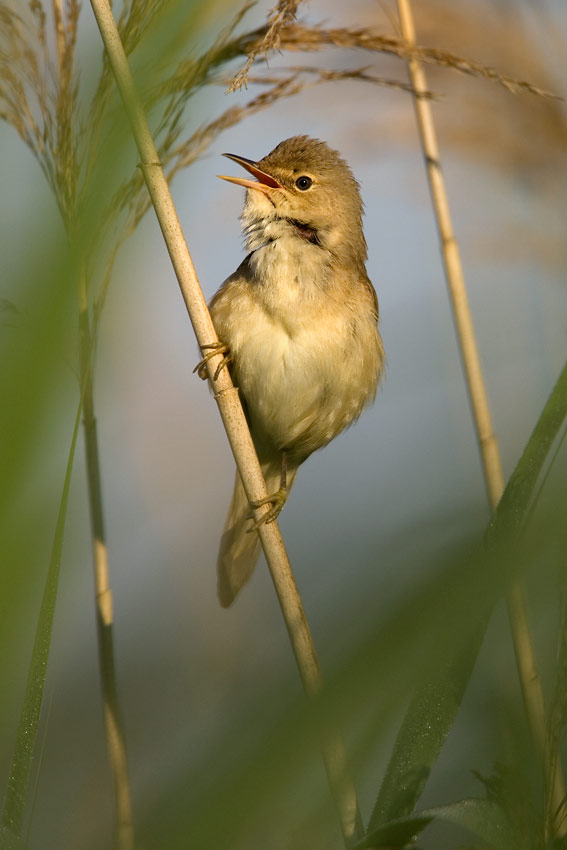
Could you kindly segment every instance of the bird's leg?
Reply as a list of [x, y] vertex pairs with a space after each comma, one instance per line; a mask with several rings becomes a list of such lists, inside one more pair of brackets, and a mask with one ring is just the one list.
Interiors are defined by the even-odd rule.
[[206, 365], [208, 361], [218, 354], [224, 354], [224, 357], [217, 367], [212, 380], [216, 381], [223, 368], [231, 361], [231, 357], [229, 349], [227, 345], [219, 341], [214, 343], [202, 345], [200, 350], [211, 349], [196, 366], [193, 370], [193, 373], [197, 372], [198, 376], [203, 380], [207, 379]]
[[282, 453], [280, 487], [275, 493], [264, 498], [250, 503], [251, 507], [255, 509], [267, 504], [272, 506], [259, 520], [255, 520], [254, 524], [249, 530], [250, 532], [258, 529], [261, 525], [270, 523], [276, 520], [284, 506], [287, 499], [287, 459], [285, 451]]

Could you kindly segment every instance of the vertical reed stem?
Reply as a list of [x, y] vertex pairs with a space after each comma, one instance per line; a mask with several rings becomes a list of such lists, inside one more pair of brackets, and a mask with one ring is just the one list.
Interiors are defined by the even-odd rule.
[[[409, 75], [413, 87], [416, 116], [440, 240], [445, 272], [480, 452], [483, 466], [485, 483], [491, 511], [495, 510], [504, 489], [503, 475], [498, 444], [493, 430], [487, 394], [482, 372], [466, 288], [458, 244], [453, 230], [448, 200], [440, 162], [439, 150], [430, 102], [426, 96], [427, 88], [425, 73], [419, 61], [412, 55], [408, 60]], [[535, 661], [522, 586], [518, 582], [510, 591], [507, 605], [519, 676], [532, 736], [544, 764], [546, 760], [546, 726], [542, 688]], [[415, 28], [410, 0], [397, 0], [403, 38], [411, 49], [416, 46]], [[561, 766], [557, 765], [550, 791], [555, 811], [559, 811], [565, 794]], [[560, 835], [567, 835], [567, 827], [559, 820], [557, 830]]]
[[[430, 190], [436, 217], [445, 271], [462, 358], [484, 471], [484, 476], [492, 511], [500, 499], [504, 486], [499, 450], [493, 430], [489, 407], [468, 299], [458, 244], [453, 229], [430, 102], [425, 96], [427, 85], [424, 70], [417, 59], [411, 57], [408, 61], [410, 78], [414, 91], [414, 102], [420, 137], [425, 159]], [[416, 41], [412, 14], [409, 0], [397, 0], [403, 36], [410, 47], [415, 47]]]
[[91, 521], [98, 649], [107, 750], [113, 781], [116, 816], [116, 845], [119, 850], [134, 850], [134, 832], [130, 788], [124, 730], [120, 716], [113, 639], [113, 613], [103, 515], [101, 478], [94, 406], [92, 368], [93, 342], [89, 321], [87, 291], [85, 272], [80, 271], [80, 333], [81, 383], [84, 388], [83, 409], [83, 421], [85, 441], [87, 478]]
[[[108, 0], [91, 0], [91, 4], [128, 118], [140, 157], [142, 170], [192, 325], [201, 348], [218, 341], [177, 215], [166, 178], [163, 171], [133, 79]], [[259, 534], [305, 690], [310, 697], [317, 697], [322, 691], [322, 678], [314, 645], [306, 616], [277, 522], [260, 525]], [[239, 398], [226, 369], [221, 370], [215, 381], [214, 376], [223, 354], [207, 360], [207, 371], [244, 488], [250, 502], [259, 501], [267, 496], [266, 487]], [[348, 771], [343, 743], [337, 734], [325, 728], [322, 734], [322, 752], [330, 787], [338, 812], [345, 845], [349, 848], [364, 836], [354, 785]], [[257, 520], [269, 509], [267, 505], [255, 510]]]

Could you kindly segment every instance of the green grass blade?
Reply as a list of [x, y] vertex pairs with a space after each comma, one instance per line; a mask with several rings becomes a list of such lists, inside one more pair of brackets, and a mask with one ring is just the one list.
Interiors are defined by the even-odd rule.
[[567, 415], [567, 363], [566, 363], [547, 402], [505, 490], [500, 501], [489, 531], [490, 538], [496, 535], [513, 532], [522, 526], [532, 498], [538, 478], [560, 428]]
[[14, 836], [20, 837], [22, 832], [24, 811], [28, 792], [31, 764], [37, 735], [50, 647], [61, 561], [65, 520], [67, 512], [70, 483], [82, 408], [82, 397], [76, 415], [55, 531], [36, 632], [22, 709], [17, 731], [15, 748], [10, 770], [1, 823]]
[[0, 850], [27, 850], [27, 845], [26, 845], [6, 827], [0, 826]]
[[469, 831], [482, 841], [487, 850], [529, 850], [526, 840], [522, 837], [498, 804], [490, 800], [470, 798], [449, 805], [428, 810], [384, 824], [370, 834], [357, 846], [356, 850], [383, 846], [394, 847], [403, 847], [407, 845], [434, 820], [441, 820], [461, 827]]
[[[408, 815], [414, 808], [451, 727], [466, 689], [489, 618], [459, 657], [448, 660], [443, 669], [418, 689], [401, 726], [367, 830], [372, 833], [382, 824]], [[492, 545], [520, 526], [526, 514], [541, 470], [561, 425], [567, 415], [567, 364], [563, 370], [547, 402], [506, 488], [487, 536], [487, 543]]]
[[453, 723], [465, 692], [484, 634], [484, 628], [476, 633], [469, 646], [418, 689], [407, 712], [396, 740], [392, 754], [369, 824], [369, 833], [376, 829], [379, 825], [408, 815], [412, 812]]

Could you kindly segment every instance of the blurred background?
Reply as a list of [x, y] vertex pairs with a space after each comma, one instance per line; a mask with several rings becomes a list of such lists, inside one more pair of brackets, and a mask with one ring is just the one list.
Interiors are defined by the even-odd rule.
[[[325, 672], [334, 670], [369, 627], [383, 622], [481, 534], [490, 516], [446, 289], [410, 95], [400, 91], [348, 80], [312, 88], [226, 130], [173, 184], [173, 194], [203, 290], [208, 299], [244, 257], [238, 220], [245, 191], [216, 179], [229, 169], [223, 151], [258, 160], [286, 137], [303, 133], [325, 140], [345, 157], [362, 186], [369, 273], [378, 294], [388, 370], [374, 406], [356, 425], [302, 467], [280, 523]], [[99, 328], [95, 393], [114, 610], [119, 689], [126, 729], [136, 819], [141, 822], [159, 803], [175, 801], [182, 784], [222, 766], [228, 751], [248, 753], [272, 730], [274, 713], [301, 703], [301, 687], [264, 559], [232, 610], [222, 611], [216, 600], [215, 556], [234, 477], [234, 465], [209, 388], [192, 373], [199, 353], [152, 210], [119, 254]], [[428, 65], [442, 159], [504, 471], [509, 478], [563, 364], [566, 350], [566, 109], [563, 101], [513, 94], [493, 83]], [[73, 476], [43, 720], [29, 846], [50, 850], [110, 847], [112, 834], [112, 804], [99, 693], [88, 508], [81, 435]], [[28, 434], [30, 452], [9, 502], [8, 524], [25, 536], [8, 551], [11, 607], [4, 617], [2, 656], [3, 694], [0, 777], [8, 771], [78, 398], [77, 346], [72, 308], [67, 301], [60, 334], [54, 332], [52, 368]], [[418, 43], [452, 51], [565, 96], [567, 9], [561, 1], [422, 0], [415, 8]], [[24, 350], [36, 318], [49, 314], [50, 296], [41, 283], [62, 238], [57, 209], [37, 163], [11, 127], [0, 125], [0, 264], [3, 352]], [[503, 610], [496, 610], [467, 697], [422, 801], [424, 807], [483, 792], [473, 770], [487, 775], [508, 726], [522, 725], [512, 650]], [[340, 847], [316, 754], [309, 762], [307, 796], [294, 782], [264, 805], [252, 828], [225, 838], [222, 846], [258, 848]], [[380, 718], [378, 734], [353, 761], [363, 813], [368, 818], [404, 705], [387, 701], [397, 673], [393, 666], [382, 694], [366, 709]], [[369, 27], [397, 35], [394, 3], [313, 1], [300, 10], [304, 20], [334, 26]], [[371, 69], [383, 76], [406, 81], [406, 67], [395, 57], [335, 49], [305, 56], [282, 53], [270, 57], [270, 71], [292, 64]], [[191, 129], [257, 93], [253, 85], [229, 96], [221, 86], [210, 86], [195, 97], [188, 113]], [[201, 52], [236, 12], [234, 3], [211, 3], [191, 50]], [[84, 86], [101, 51], [87, 3], [81, 14], [79, 63], [85, 56]], [[460, 832], [437, 825], [424, 834], [422, 848], [458, 847]], [[547, 648], [546, 594], [539, 594], [532, 610], [536, 631]], [[251, 9], [240, 28], [261, 26], [272, 3], [260, 3]], [[552, 475], [566, 472], [564, 449]], [[17, 410], [17, 398], [1, 402]]]

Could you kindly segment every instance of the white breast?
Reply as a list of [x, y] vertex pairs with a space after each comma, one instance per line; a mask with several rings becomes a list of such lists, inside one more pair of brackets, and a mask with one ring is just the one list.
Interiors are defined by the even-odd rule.
[[[250, 259], [255, 278], [247, 286], [227, 284], [222, 300], [228, 309], [216, 310], [223, 327], [212, 312], [221, 338], [228, 343], [232, 354], [235, 380], [245, 397], [254, 431], [278, 449], [295, 453], [302, 459], [315, 450], [325, 445], [359, 415], [365, 403], [374, 397], [378, 373], [377, 330], [370, 317], [357, 316], [351, 302], [330, 297], [328, 283], [330, 272], [327, 260], [320, 248], [297, 238], [278, 240], [254, 253]], [[375, 351], [374, 365], [368, 362], [367, 350]]]

